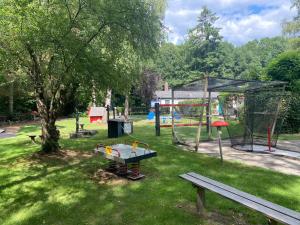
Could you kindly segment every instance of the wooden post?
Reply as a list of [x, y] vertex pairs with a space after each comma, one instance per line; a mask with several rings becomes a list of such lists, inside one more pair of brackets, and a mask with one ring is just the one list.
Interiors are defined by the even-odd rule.
[[268, 220], [268, 224], [271, 225], [277, 225], [278, 223], [278, 222], [270, 218]]
[[197, 212], [198, 214], [203, 215], [205, 212], [205, 189], [200, 187], [197, 187], [197, 197], [196, 204]]
[[[281, 97], [278, 103], [276, 111], [274, 120], [271, 131], [271, 136], [270, 134], [271, 138], [272, 138], [275, 131], [275, 129], [279, 113], [281, 104]], [[285, 89], [285, 85], [283, 88], [283, 93]]]
[[116, 117], [116, 107], [113, 107], [113, 119], [117, 118]]
[[159, 103], [155, 103], [155, 124], [156, 136], [160, 136], [160, 112]]
[[106, 106], [107, 114], [107, 123], [109, 121], [110, 113], [110, 106], [108, 105]]
[[221, 134], [221, 127], [217, 127], [218, 138], [219, 148], [220, 153], [221, 163], [223, 163], [223, 158], [222, 149]]
[[[175, 120], [174, 115], [174, 106], [173, 106], [172, 106], [171, 111], [172, 115], [171, 119], [172, 117], [172, 142], [174, 143], [175, 136], [174, 123]], [[174, 105], [174, 90], [172, 87], [171, 94], [171, 99], [172, 97], [171, 101], [172, 105], [173, 105]]]
[[[200, 119], [198, 128], [197, 130], [196, 139], [195, 143], [196, 142], [195, 150], [198, 151], [201, 135], [202, 123], [204, 108], [205, 107], [201, 107], [200, 112], [200, 116], [199, 120]], [[208, 86], [208, 78], [206, 75], [205, 80], [204, 91], [202, 101], [202, 103], [203, 105], [206, 101], [206, 97]]]
[[79, 131], [79, 113], [76, 107], [75, 111], [76, 115], [76, 135]]
[[208, 136], [209, 141], [211, 138], [211, 117], [212, 119], [211, 114], [211, 93], [209, 90], [208, 95], [208, 100], [206, 110], [206, 123], [208, 124], [206, 124]]

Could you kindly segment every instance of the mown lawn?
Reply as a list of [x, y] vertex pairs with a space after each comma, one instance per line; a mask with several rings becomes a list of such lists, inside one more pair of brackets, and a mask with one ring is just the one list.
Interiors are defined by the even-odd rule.
[[[183, 151], [171, 144], [170, 129], [162, 129], [161, 137], [155, 137], [153, 126], [139, 120], [134, 127], [134, 137], [150, 144], [151, 148], [158, 152], [158, 157], [143, 161], [143, 173], [147, 176], [143, 180], [112, 185], [95, 183], [90, 177], [97, 169], [104, 167], [105, 161], [99, 156], [69, 160], [50, 159], [45, 160], [33, 159], [32, 154], [39, 150], [39, 146], [31, 143], [26, 135], [40, 132], [37, 126], [27, 126], [23, 127], [16, 138], [0, 139], [0, 224], [7, 225], [26, 224], [30, 225], [51, 224], [59, 225], [100, 224], [158, 224], [173, 225], [214, 224], [220, 223], [227, 224], [234, 224], [242, 221], [242, 224], [266, 224], [265, 218], [257, 213], [212, 193], [207, 193], [207, 201], [208, 211], [214, 214], [208, 218], [199, 218], [195, 213], [195, 191], [192, 185], [180, 179], [178, 175], [186, 172], [193, 171], [212, 178], [289, 208], [300, 211], [300, 177], [287, 175], [258, 168], [246, 166], [238, 163], [226, 162], [222, 165], [218, 159], [195, 153]], [[135, 140], [131, 137], [124, 137], [117, 139], [107, 139], [106, 126], [90, 125], [86, 128], [99, 128], [99, 134], [92, 138], [69, 140], [68, 135], [74, 128], [74, 119], [58, 121], [62, 137], [61, 144], [62, 148], [83, 152], [91, 152], [95, 145], [100, 142], [108, 144]]]

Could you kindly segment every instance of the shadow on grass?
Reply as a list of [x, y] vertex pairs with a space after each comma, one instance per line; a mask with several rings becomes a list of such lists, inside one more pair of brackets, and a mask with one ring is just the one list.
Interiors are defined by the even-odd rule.
[[[161, 137], [155, 137], [153, 129], [146, 126], [135, 126], [133, 137], [126, 136], [116, 139], [107, 139], [106, 130], [102, 129], [95, 137], [79, 139], [62, 139], [61, 144], [64, 149], [74, 149], [78, 151], [91, 151], [97, 143], [102, 142], [106, 144], [124, 143], [137, 139], [150, 144], [150, 148], [159, 152], [157, 157], [142, 161], [142, 172], [146, 175], [145, 179], [135, 182], [130, 182], [124, 185], [116, 185], [112, 186], [95, 184], [89, 177], [92, 172], [104, 166], [105, 162], [100, 156], [81, 161], [77, 164], [71, 165], [57, 162], [39, 162], [41, 165], [22, 167], [19, 163], [9, 175], [16, 180], [6, 182], [1, 185], [0, 216], [0, 223], [5, 225], [14, 224], [64, 224], [68, 225], [75, 224], [181, 224], [210, 224], [206, 220], [199, 218], [195, 213], [194, 204], [196, 200], [196, 192], [191, 184], [180, 179], [178, 175], [192, 171], [211, 178], [268, 200], [299, 211], [300, 207], [299, 191], [300, 185], [300, 178], [240, 164], [225, 161], [223, 166], [218, 159], [196, 153], [183, 151], [171, 144], [171, 132], [163, 129]], [[263, 216], [240, 205], [225, 199], [213, 193], [207, 192], [207, 206], [209, 211], [215, 211], [230, 218], [234, 221], [234, 213], [241, 214], [247, 224], [263, 224], [267, 221]], [[34, 153], [34, 148], [27, 149], [24, 154], [21, 150], [20, 144], [27, 142], [8, 143], [1, 151], [1, 155], [9, 148], [16, 148], [19, 155]], [[180, 205], [192, 205], [191, 211], [176, 206]], [[11, 154], [5, 154], [0, 157], [11, 158]], [[16, 179], [21, 175], [22, 179]]]

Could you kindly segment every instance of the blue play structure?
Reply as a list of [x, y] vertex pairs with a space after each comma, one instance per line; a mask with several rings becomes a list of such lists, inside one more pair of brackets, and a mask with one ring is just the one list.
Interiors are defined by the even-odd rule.
[[147, 116], [148, 121], [149, 120], [153, 120], [155, 117], [155, 113], [152, 111], [150, 111]]
[[[148, 121], [149, 120], [153, 120], [155, 117], [155, 113], [152, 111], [150, 111], [147, 116]], [[161, 116], [162, 122], [162, 123], [166, 123], [169, 118], [171, 121], [172, 117], [170, 116]], [[181, 119], [180, 115], [176, 112], [174, 112], [174, 118], [175, 120], [179, 120]]]

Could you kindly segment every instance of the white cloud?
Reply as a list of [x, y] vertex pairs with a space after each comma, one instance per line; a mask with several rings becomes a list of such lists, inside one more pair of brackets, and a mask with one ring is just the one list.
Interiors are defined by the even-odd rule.
[[271, 1], [267, 0], [204, 0], [200, 1], [190, 0], [169, 0], [169, 4], [166, 13], [165, 23], [168, 27], [172, 27], [172, 33], [169, 34], [169, 40], [174, 43], [178, 43], [182, 42], [189, 29], [195, 26], [197, 20], [197, 16], [200, 14], [202, 6], [206, 5], [217, 14], [220, 18], [217, 24], [218, 27], [222, 28], [221, 33], [225, 40], [238, 45], [243, 44], [250, 40], [266, 37], [273, 37], [281, 34], [281, 25], [283, 20], [290, 20], [295, 14], [295, 10], [290, 10], [290, 0], [275, 0]]

